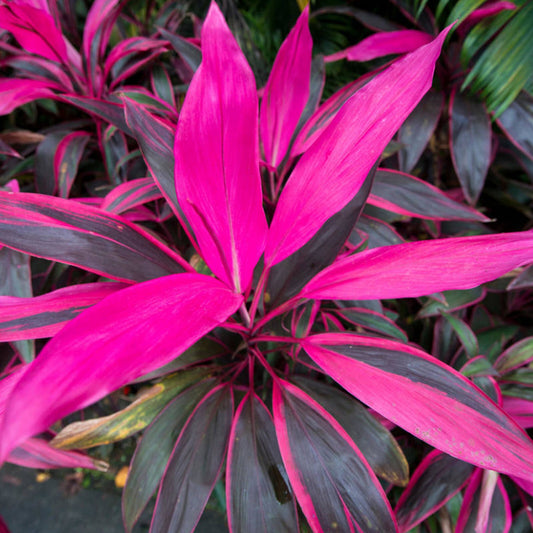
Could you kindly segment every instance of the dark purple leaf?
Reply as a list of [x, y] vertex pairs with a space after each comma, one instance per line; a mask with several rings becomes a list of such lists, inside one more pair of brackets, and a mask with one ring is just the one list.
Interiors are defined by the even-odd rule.
[[533, 159], [533, 96], [523, 90], [519, 95], [499, 117], [497, 121], [504, 132], [513, 144], [531, 159]]
[[384, 533], [398, 531], [386, 496], [365, 458], [339, 423], [321, 406], [301, 390], [287, 382], [276, 379], [273, 391], [273, 404], [274, 422], [281, 453], [293, 490], [312, 530], [317, 532], [326, 531], [344, 531], [363, 530], [367, 533]]
[[310, 279], [324, 268], [333, 262], [348, 238], [361, 213], [372, 185], [376, 165], [369, 174], [356, 195], [344, 208], [327, 220], [314, 236], [303, 246], [291, 255], [270, 269], [266, 291], [270, 296], [270, 305], [273, 307], [297, 294]]
[[157, 488], [164, 473], [176, 442], [188, 418], [200, 400], [207, 394], [214, 384], [214, 380], [207, 380], [187, 389], [167, 405], [145, 431], [132, 459], [125, 488], [122, 497], [122, 506], [125, 530], [130, 532]]
[[360, 242], [360, 237], [359, 232], [364, 232], [368, 237], [365, 241], [366, 245], [366, 249], [369, 249], [393, 245], [405, 242], [404, 240], [394, 228], [394, 227], [379, 219], [368, 216], [363, 214], [359, 219], [355, 228], [349, 236], [349, 240], [352, 245], [358, 246]]
[[53, 195], [57, 190], [57, 184], [54, 161], [55, 156], [58, 146], [62, 139], [66, 136], [67, 132], [64, 131], [60, 132], [55, 132], [48, 134], [42, 142], [37, 146], [35, 157], [35, 178], [37, 191], [42, 194]]
[[413, 169], [427, 145], [437, 125], [443, 106], [443, 95], [430, 90], [423, 98], [419, 104], [402, 125], [399, 131], [398, 137], [398, 141], [403, 145], [399, 152], [399, 163], [401, 172], [409, 173]]
[[363, 406], [355, 399], [337, 388], [322, 382], [302, 377], [298, 377], [293, 381], [316, 401], [339, 423], [352, 439], [376, 474], [380, 477], [396, 485], [405, 486], [409, 480], [409, 468], [406, 458], [391, 433], [368, 412], [367, 408]]
[[456, 494], [466, 483], [474, 470], [473, 466], [448, 455], [437, 450], [433, 450], [423, 459], [414, 472], [408, 485], [402, 494], [395, 509], [400, 531], [409, 531], [427, 517], [435, 512]]
[[231, 388], [223, 385], [212, 390], [196, 407], [183, 429], [176, 443], [161, 483], [151, 526], [150, 533], [166, 533], [170, 531], [193, 532], [196, 526], [219, 475], [226, 453], [233, 415], [233, 397]]
[[491, 160], [491, 138], [492, 132], [490, 118], [484, 106], [480, 101], [456, 91], [451, 94], [449, 107], [450, 125], [450, 148], [453, 164], [459, 179], [464, 195], [471, 203], [475, 204], [482, 190]]
[[128, 210], [158, 199], [162, 197], [161, 192], [152, 178], [139, 178], [124, 183], [116, 187], [109, 193], [105, 197], [100, 207], [104, 210], [117, 214], [121, 214]]
[[533, 264], [523, 270], [520, 275], [515, 278], [508, 286], [508, 290], [512, 290], [533, 287]]
[[195, 72], [199, 66], [202, 60], [202, 53], [200, 48], [193, 44], [188, 40], [163, 28], [158, 28], [159, 31], [164, 38], [168, 40], [176, 52], [182, 57], [193, 72]]
[[142, 281], [169, 274], [192, 270], [183, 259], [145, 231], [121, 217], [106, 212], [100, 209], [69, 200], [27, 193], [12, 193], [0, 192], [0, 242], [10, 247], [29, 254], [74, 265], [122, 281]]
[[278, 447], [275, 430], [271, 415], [261, 400], [253, 393], [249, 393], [242, 401], [236, 413], [231, 432], [226, 479], [226, 489], [228, 505], [228, 519], [231, 533], [270, 533], [280, 531], [298, 531], [298, 523], [296, 505]]
[[57, 150], [54, 156], [54, 174], [59, 195], [64, 198], [69, 197], [70, 190], [77, 172], [80, 161], [86, 146], [90, 138], [90, 134], [80, 131], [67, 134], [57, 145]]

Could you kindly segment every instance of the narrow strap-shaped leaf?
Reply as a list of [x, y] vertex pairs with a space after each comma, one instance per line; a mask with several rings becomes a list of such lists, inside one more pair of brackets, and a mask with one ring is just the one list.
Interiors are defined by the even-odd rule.
[[87, 132], [77, 131], [66, 135], [59, 143], [54, 158], [54, 173], [56, 180], [59, 195], [64, 198], [68, 198], [81, 159], [86, 146], [91, 136]]
[[416, 297], [446, 290], [469, 289], [497, 278], [517, 267], [533, 262], [533, 231], [422, 241], [378, 248], [362, 252], [338, 261], [321, 272], [304, 287], [299, 296], [308, 298], [329, 299], [378, 299]]
[[438, 122], [443, 106], [443, 94], [430, 90], [422, 99], [400, 128], [399, 132], [398, 139], [402, 146], [399, 152], [399, 166], [401, 171], [406, 172], [410, 172], [415, 166], [433, 134]]
[[57, 85], [55, 83], [46, 81], [17, 78], [0, 78], [0, 115], [5, 115], [10, 113], [19, 106], [32, 101], [43, 98], [52, 98], [55, 94], [52, 89]]
[[218, 477], [226, 454], [233, 413], [233, 395], [230, 387], [222, 385], [213, 390], [201, 401], [193, 412], [182, 431], [176, 443], [161, 483], [150, 530], [151, 533], [165, 533], [172, 531], [183, 533], [192, 533], [196, 526]]
[[191, 269], [181, 257], [161, 243], [147, 232], [123, 218], [94, 207], [69, 200], [28, 193], [8, 193], [0, 191], [0, 242], [28, 254], [70, 264], [123, 281], [142, 281]]
[[203, 258], [216, 275], [239, 292], [247, 289], [255, 266], [263, 251], [267, 228], [262, 202], [257, 133], [257, 96], [253, 74], [243, 54], [228, 27], [217, 5], [213, 1], [202, 29], [202, 63], [196, 72], [188, 90], [180, 115], [174, 147], [176, 188], [179, 203], [196, 236]]
[[367, 409], [351, 396], [336, 388], [316, 380], [299, 377], [294, 382], [315, 400], [340, 423], [362, 453], [374, 472], [380, 477], [396, 485], [405, 486], [409, 479], [409, 467], [404, 454], [391, 433], [369, 413]]
[[103, 461], [94, 459], [86, 454], [70, 450], [59, 450], [54, 448], [46, 440], [39, 438], [29, 438], [18, 447], [11, 452], [7, 459], [8, 462], [29, 468], [47, 469], [56, 468], [82, 468], [95, 469], [105, 471], [109, 466]]
[[175, 162], [173, 150], [174, 138], [174, 131], [170, 126], [157, 117], [148, 112], [146, 108], [130, 99], [124, 98], [126, 120], [141, 149], [148, 168], [154, 180], [183, 225], [185, 218], [183, 212], [178, 204], [174, 176], [174, 166]]
[[242, 299], [217, 280], [200, 274], [177, 274], [134, 285], [107, 297], [75, 318], [48, 343], [40, 354], [28, 367], [9, 400], [0, 434], [0, 463], [10, 450], [28, 437], [42, 431], [59, 418], [93, 403], [112, 391], [171, 361], [204, 335], [222, 322], [241, 305]]
[[508, 495], [500, 478], [496, 472], [479, 470], [474, 473], [466, 490], [454, 533], [508, 533], [512, 523], [512, 514]]
[[472, 97], [467, 96], [455, 90], [450, 97], [449, 115], [450, 119], [450, 150], [454, 166], [466, 198], [473, 204], [475, 204], [482, 190], [491, 160], [491, 140], [492, 132], [490, 118], [482, 103]]
[[533, 337], [527, 337], [509, 347], [498, 357], [494, 363], [494, 367], [501, 375], [521, 367], [533, 362]]
[[386, 496], [365, 458], [339, 423], [319, 404], [301, 390], [287, 382], [276, 379], [273, 391], [273, 406], [274, 422], [281, 453], [293, 490], [313, 532], [346, 531], [363, 530], [367, 533], [382, 533], [398, 531]]
[[139, 178], [121, 184], [116, 187], [109, 193], [105, 197], [100, 207], [104, 210], [117, 214], [120, 214], [130, 209], [140, 206], [144, 204], [162, 198], [161, 192], [152, 178]]
[[278, 446], [272, 416], [258, 396], [251, 392], [246, 395], [237, 409], [231, 431], [226, 479], [226, 490], [228, 506], [228, 520], [231, 533], [248, 533], [252, 531], [259, 533], [271, 533], [275, 531], [298, 531], [298, 522], [295, 499], [292, 494]]
[[260, 110], [260, 131], [266, 163], [276, 168], [282, 161], [289, 146], [290, 141], [309, 97], [310, 85], [312, 40], [309, 28], [309, 8], [306, 7], [280, 48], [275, 60], [267, 82], [264, 89]]
[[11, 32], [20, 45], [27, 51], [47, 58], [53, 61], [68, 63], [67, 51], [63, 35], [56, 26], [51, 14], [27, 4], [20, 4], [16, 2], [11, 2], [0, 6], [0, 27]]
[[399, 31], [379, 32], [374, 34], [364, 39], [357, 44], [348, 48], [325, 57], [325, 62], [331, 62], [346, 59], [349, 61], [358, 61], [362, 62], [393, 54], [402, 54], [414, 51], [418, 48], [431, 42], [433, 38], [430, 34], [417, 30], [397, 30]]
[[186, 39], [163, 28], [158, 28], [158, 30], [164, 38], [168, 40], [173, 48], [183, 59], [194, 73], [197, 70], [202, 60], [202, 53], [200, 48]]
[[214, 380], [207, 380], [185, 390], [167, 405], [144, 432], [142, 438], [137, 447], [131, 462], [127, 480], [122, 497], [122, 508], [125, 528], [128, 533], [132, 530], [143, 510], [156, 490], [162, 478], [176, 442], [182, 429], [196, 405], [207, 394], [214, 384]]
[[354, 94], [344, 105], [321, 135], [297, 163], [280, 197], [269, 232], [265, 253], [265, 264], [271, 267], [304, 245], [330, 217], [342, 209], [357, 193], [370, 170], [394, 134], [430, 87], [435, 63], [447, 32], [446, 30], [431, 43], [400, 59]]
[[[100, 282], [69, 286], [34, 298], [24, 297], [0, 296], [0, 342], [52, 337], [68, 322], [88, 307], [97, 303], [109, 295], [126, 287], [123, 283]], [[0, 255], [9, 249], [5, 248], [0, 251]]]
[[397, 518], [400, 531], [405, 532], [409, 531], [430, 515], [434, 513], [462, 489], [474, 470], [474, 466], [437, 450], [432, 450], [420, 463], [414, 472], [408, 485], [402, 494], [395, 509], [395, 513]]
[[[388, 419], [433, 446], [457, 458], [484, 467], [533, 480], [533, 443], [529, 438], [507, 414], [466, 378], [450, 367], [420, 350], [394, 341], [348, 334], [320, 334], [308, 338], [302, 343], [305, 351], [317, 365], [354, 396]], [[457, 424], [457, 417], [461, 416], [462, 424]]]
[[348, 239], [353, 228], [358, 220], [372, 186], [375, 171], [374, 167], [353, 199], [342, 209], [326, 221], [323, 225], [307, 243], [288, 257], [273, 267], [269, 272], [266, 291], [270, 297], [270, 305], [274, 307], [298, 293], [312, 277], [334, 261]]
[[176, 396], [186, 388], [206, 377], [211, 369], [204, 367], [196, 367], [165, 378], [147, 390], [143, 391], [139, 397], [127, 407], [110, 415], [103, 417], [74, 422], [65, 427], [54, 438], [51, 443], [54, 447], [65, 450], [74, 449], [84, 449], [111, 443], [124, 439], [140, 431], [146, 427], [172, 398]]
[[458, 203], [434, 186], [414, 176], [388, 169], [379, 169], [376, 174], [368, 202], [370, 204], [399, 214], [432, 220], [475, 220], [483, 222], [490, 221], [483, 214], [468, 206]]
[[518, 96], [500, 116], [498, 120], [499, 125], [512, 143], [525, 154], [533, 160], [533, 96], [523, 90]]

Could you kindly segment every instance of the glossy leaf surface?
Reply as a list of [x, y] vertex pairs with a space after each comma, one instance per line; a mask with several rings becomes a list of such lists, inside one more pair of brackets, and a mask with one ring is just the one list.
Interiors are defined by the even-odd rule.
[[91, 206], [63, 199], [26, 193], [19, 194], [0, 192], [0, 242], [6, 245], [29, 254], [70, 264], [123, 281], [141, 281], [191, 269], [184, 260], [145, 231], [123, 218]]
[[[25, 373], [24, 379], [10, 397], [6, 411], [0, 443], [4, 459], [8, 452], [26, 438], [47, 428], [50, 424], [69, 413], [93, 403], [109, 393], [170, 361], [232, 314], [241, 305], [241, 298], [215, 279], [199, 274], [178, 274], [135, 285], [112, 295], [75, 318], [49, 342]], [[23, 408], [26, 417], [17, 416]]]
[[274, 531], [298, 531], [298, 523], [295, 499], [290, 488], [278, 446], [272, 417], [263, 403], [254, 393], [249, 393], [243, 400], [237, 410], [231, 431], [226, 480], [226, 489], [228, 505], [228, 519], [231, 533], [247, 533], [251, 531], [259, 533], [270, 533]]
[[[533, 479], [533, 443], [511, 418], [467, 379], [458, 372], [418, 349], [392, 341], [349, 334], [320, 334], [308, 338], [302, 343], [305, 351], [321, 369], [357, 398], [391, 421], [438, 449], [462, 460], [486, 468]], [[462, 416], [463, 424], [457, 425], [457, 416]]]

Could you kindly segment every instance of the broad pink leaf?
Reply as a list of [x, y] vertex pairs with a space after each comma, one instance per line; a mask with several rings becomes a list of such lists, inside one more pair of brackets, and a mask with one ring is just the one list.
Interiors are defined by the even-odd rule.
[[281, 195], [269, 232], [265, 253], [265, 263], [269, 266], [276, 264], [304, 245], [329, 218], [344, 207], [356, 194], [370, 170], [396, 131], [430, 87], [435, 63], [448, 30], [445, 30], [431, 43], [400, 59], [354, 94], [344, 105], [318, 139], [300, 159], [290, 177]]
[[460, 491], [467, 482], [474, 470], [474, 466], [437, 450], [432, 450], [420, 463], [414, 472], [408, 485], [400, 497], [395, 511], [400, 531], [405, 532], [409, 531], [430, 515], [434, 513], [456, 494]]
[[258, 162], [257, 115], [257, 98], [254, 76], [243, 54], [231, 33], [217, 5], [213, 1], [202, 29], [202, 48], [203, 60], [192, 81], [180, 114], [175, 143], [175, 169], [176, 189], [179, 203], [194, 232], [204, 259], [216, 275], [237, 291], [246, 290], [251, 280], [253, 270], [263, 251], [267, 228], [265, 216], [262, 207], [262, 196]]
[[162, 480], [150, 529], [151, 533], [167, 533], [171, 531], [193, 533], [217, 479], [226, 454], [233, 413], [233, 395], [231, 387], [222, 385], [211, 390], [194, 410], [178, 438]]
[[464, 30], [465, 26], [470, 26], [488, 17], [494, 16], [502, 11], [516, 9], [516, 5], [509, 1], [498, 1], [496, 0], [487, 2], [481, 7], [474, 10], [470, 14], [463, 22], [460, 29]]
[[361, 252], [338, 261], [320, 273], [304, 287], [299, 296], [307, 298], [326, 299], [379, 299], [416, 297], [442, 291], [458, 289], [469, 289], [495, 279], [520, 266], [533, 262], [533, 231], [442, 239], [399, 244]]
[[350, 61], [369, 61], [384, 56], [394, 54], [402, 54], [411, 52], [422, 46], [427, 44], [433, 40], [433, 36], [425, 32], [417, 30], [401, 30], [397, 31], [383, 32], [376, 33], [364, 39], [357, 44], [344, 50], [325, 57], [325, 62], [331, 62], [346, 59]]
[[45, 57], [53, 61], [68, 63], [67, 49], [63, 35], [56, 26], [53, 18], [49, 13], [31, 6], [14, 2], [10, 2], [0, 6], [0, 27], [10, 31], [22, 47], [29, 52]]
[[55, 83], [38, 80], [10, 78], [0, 78], [0, 115], [8, 114], [18, 107], [26, 103], [43, 98], [50, 98], [54, 96], [53, 88], [57, 88]]
[[533, 401], [516, 397], [504, 395], [503, 398], [503, 409], [523, 428], [533, 428]]
[[141, 281], [192, 269], [185, 260], [150, 234], [122, 217], [76, 201], [29, 193], [10, 193], [0, 191], [0, 243], [29, 254], [74, 265], [122, 281]]
[[[354, 396], [391, 421], [433, 446], [457, 458], [479, 466], [533, 480], [533, 443], [524, 432], [507, 414], [466, 378], [455, 370], [417, 348], [394, 341], [351, 334], [324, 333], [306, 338], [302, 343], [304, 350], [318, 366]], [[462, 423], [456, 424], [459, 416]]]
[[386, 496], [380, 484], [363, 455], [343, 428], [323, 407], [300, 389], [285, 381], [275, 380], [273, 391], [273, 407], [274, 423], [281, 453], [290, 482], [299, 504], [313, 532], [318, 533], [333, 531], [360, 531], [380, 533], [395, 532], [397, 528]]
[[387, 169], [378, 169], [368, 202], [370, 204], [399, 214], [433, 220], [475, 220], [485, 222], [490, 221], [486, 216], [472, 208], [457, 202], [434, 186], [409, 174]]
[[112, 391], [169, 362], [232, 314], [241, 304], [242, 298], [232, 292], [220, 282], [210, 277], [198, 274], [177, 274], [134, 285], [109, 296], [74, 319], [49, 342], [38, 357], [26, 368], [25, 373], [8, 400], [2, 429], [0, 433], [0, 464], [12, 449], [29, 437], [44, 430], [53, 422], [76, 410], [95, 402]]
[[228, 520], [231, 533], [270, 533], [276, 531], [299, 531], [296, 506], [292, 492], [286, 482], [286, 474], [278, 446], [272, 416], [258, 396], [250, 391], [242, 401], [235, 415], [230, 436], [230, 443], [228, 452], [226, 480], [226, 492], [228, 504]]
[[263, 96], [260, 109], [260, 134], [263, 145], [265, 160], [271, 166], [276, 167], [282, 162], [299, 119], [306, 105], [309, 95], [311, 68], [312, 39], [309, 29], [309, 8], [305, 7], [297, 22], [280, 48], [263, 92]]
[[0, 342], [51, 337], [57, 333], [67, 322], [76, 316], [86, 308], [97, 303], [109, 295], [127, 286], [122, 283], [99, 282], [101, 283], [91, 283], [62, 288], [43, 295], [32, 298], [26, 298], [10, 296], [0, 296]]

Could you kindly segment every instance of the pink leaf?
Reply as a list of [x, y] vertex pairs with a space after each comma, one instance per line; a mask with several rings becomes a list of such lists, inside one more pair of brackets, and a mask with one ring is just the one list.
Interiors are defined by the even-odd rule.
[[381, 32], [371, 35], [355, 45], [339, 52], [330, 55], [325, 57], [325, 62], [331, 62], [343, 59], [351, 61], [367, 61], [384, 56], [394, 54], [402, 54], [411, 52], [422, 46], [427, 44], [432, 41], [433, 37], [428, 33], [416, 30], [398, 30], [400, 31]]
[[308, 28], [309, 14], [309, 9], [307, 6], [279, 50], [264, 91], [260, 109], [260, 135], [262, 140], [266, 162], [276, 168], [284, 158], [292, 136], [309, 96], [311, 65], [312, 39]]
[[265, 263], [270, 267], [286, 258], [304, 245], [329, 218], [344, 207], [356, 194], [370, 170], [396, 131], [430, 87], [435, 63], [448, 30], [444, 30], [434, 41], [399, 60], [360, 89], [346, 102], [321, 135], [299, 160], [282, 193], [270, 228], [265, 253]]
[[10, 78], [0, 78], [0, 115], [8, 114], [18, 107], [26, 103], [43, 98], [49, 98], [54, 96], [52, 89], [57, 87], [55, 83], [38, 80]]
[[44, 11], [25, 4], [19, 5], [15, 2], [11, 2], [6, 5], [0, 6], [0, 27], [10, 31], [22, 47], [27, 51], [57, 62], [68, 63], [67, 49], [63, 35], [56, 26], [54, 20], [50, 14]]
[[338, 261], [318, 274], [300, 293], [300, 297], [320, 299], [379, 299], [415, 297], [448, 290], [472, 288], [497, 278], [517, 267], [533, 262], [533, 231], [421, 241], [378, 248], [362, 252]]
[[253, 73], [237, 43], [229, 30], [217, 5], [213, 1], [203, 27], [202, 36], [202, 48], [203, 60], [190, 85], [179, 119], [175, 144], [175, 172], [178, 200], [194, 232], [204, 259], [216, 275], [237, 291], [245, 290], [250, 282], [253, 270], [263, 251], [267, 228], [263, 210], [258, 161], [257, 116], [257, 98]]
[[510, 417], [471, 382], [458, 372], [419, 349], [394, 341], [348, 334], [326, 334], [310, 336], [302, 342], [306, 352], [318, 366], [354, 396], [391, 421], [433, 446], [457, 458], [479, 466], [533, 480], [533, 443]]
[[57, 333], [67, 322], [76, 316], [86, 308], [97, 303], [109, 295], [127, 286], [122, 283], [99, 282], [101, 283], [90, 283], [62, 288], [43, 295], [32, 298], [27, 298], [8, 296], [0, 296], [0, 342], [51, 337]]
[[27, 366], [24, 375], [8, 400], [3, 426], [0, 432], [0, 464], [12, 449], [29, 437], [44, 430], [53, 422], [76, 410], [87, 406], [127, 383], [166, 364], [223, 321], [238, 308], [243, 299], [216, 280], [200, 274], [178, 274], [164, 277], [127, 288], [112, 295], [79, 315], [49, 342], [34, 362]]

